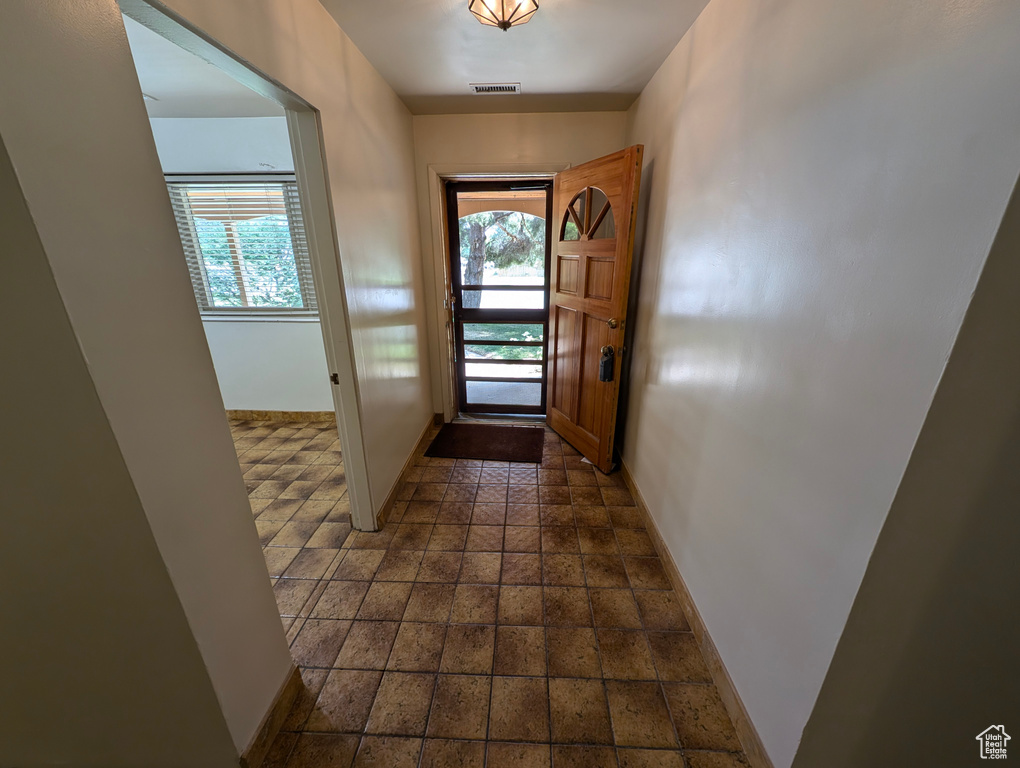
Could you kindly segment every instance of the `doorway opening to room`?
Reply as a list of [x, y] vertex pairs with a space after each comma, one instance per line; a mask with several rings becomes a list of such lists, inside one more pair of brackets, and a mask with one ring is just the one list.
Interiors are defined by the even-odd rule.
[[377, 524], [369, 489], [338, 255], [317, 112], [308, 103], [186, 26], [170, 12], [143, 0], [119, 0], [133, 59], [189, 275], [261, 542], [272, 577], [301, 578], [290, 562], [321, 561], [328, 552], [338, 552], [352, 528], [374, 530]]
[[492, 415], [538, 419], [546, 413], [548, 313], [550, 280], [550, 223], [552, 212], [552, 181], [547, 179], [521, 179], [494, 181], [451, 181], [446, 183], [446, 203], [449, 256], [452, 355], [458, 413], [468, 416]]

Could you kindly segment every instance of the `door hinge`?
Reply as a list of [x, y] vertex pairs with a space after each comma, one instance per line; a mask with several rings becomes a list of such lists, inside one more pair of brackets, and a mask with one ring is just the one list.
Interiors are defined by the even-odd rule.
[[340, 382], [338, 373], [331, 373], [330, 375], [330, 379], [331, 383], [335, 385], [339, 385]]

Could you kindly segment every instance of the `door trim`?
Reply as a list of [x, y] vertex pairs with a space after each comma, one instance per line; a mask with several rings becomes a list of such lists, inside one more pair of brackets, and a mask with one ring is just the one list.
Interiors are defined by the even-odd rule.
[[445, 422], [451, 422], [456, 416], [455, 378], [453, 374], [453, 342], [451, 330], [448, 245], [446, 240], [447, 222], [445, 187], [446, 181], [502, 181], [513, 179], [551, 180], [557, 172], [571, 168], [571, 163], [565, 161], [536, 163], [437, 163], [428, 165], [426, 177], [428, 208], [422, 211], [423, 247], [427, 250], [431, 242], [431, 258], [423, 254], [424, 283], [434, 411], [442, 414]]
[[353, 528], [366, 531], [377, 531], [379, 517], [385, 510], [376, 508], [379, 503], [372, 499], [361, 420], [360, 401], [344, 280], [325, 160], [319, 113], [310, 108], [301, 110], [289, 108], [286, 113], [300, 195], [303, 204], [316, 293], [319, 298], [319, 318], [328, 369], [322, 373], [335, 372], [337, 377], [331, 387], [348, 489]]

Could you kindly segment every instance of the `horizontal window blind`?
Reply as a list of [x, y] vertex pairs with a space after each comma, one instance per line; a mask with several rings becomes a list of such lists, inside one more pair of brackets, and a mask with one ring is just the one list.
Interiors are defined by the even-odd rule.
[[309, 313], [317, 307], [305, 226], [295, 180], [236, 180], [168, 181], [168, 187], [197, 301], [202, 311], [289, 312]]

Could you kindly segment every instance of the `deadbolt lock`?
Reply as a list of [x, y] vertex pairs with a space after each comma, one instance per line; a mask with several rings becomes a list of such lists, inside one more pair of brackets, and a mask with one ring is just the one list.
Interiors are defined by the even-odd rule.
[[611, 329], [616, 329], [619, 324], [617, 318], [612, 318], [607, 321], [608, 327]]
[[599, 364], [599, 381], [604, 382], [613, 382], [614, 360], [615, 351], [613, 346], [606, 345], [601, 348], [601, 356]]

